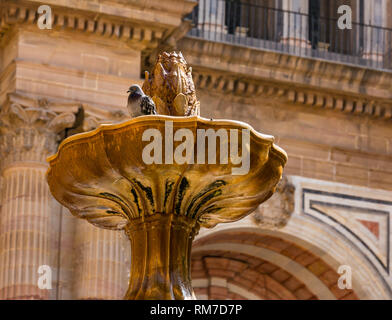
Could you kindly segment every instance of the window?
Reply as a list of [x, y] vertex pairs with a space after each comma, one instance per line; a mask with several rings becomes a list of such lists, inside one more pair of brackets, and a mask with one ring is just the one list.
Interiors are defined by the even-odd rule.
[[276, 0], [225, 0], [225, 23], [229, 34], [235, 34], [242, 33], [242, 35], [254, 38], [270, 40], [277, 40], [278, 34], [277, 27], [280, 16], [281, 19], [282, 13], [276, 10], [275, 6]]

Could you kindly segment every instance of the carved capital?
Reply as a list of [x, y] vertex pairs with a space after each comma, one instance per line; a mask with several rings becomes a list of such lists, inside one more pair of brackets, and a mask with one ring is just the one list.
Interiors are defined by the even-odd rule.
[[93, 130], [99, 127], [99, 124], [120, 122], [124, 120], [129, 119], [129, 117], [124, 111], [120, 110], [109, 111], [109, 117], [103, 118], [101, 114], [101, 116], [97, 116], [88, 112], [83, 121], [82, 130], [79, 132], [84, 132]]
[[293, 185], [289, 182], [286, 176], [284, 176], [278, 185], [275, 193], [269, 200], [258, 207], [255, 212], [253, 216], [254, 220], [258, 224], [264, 229], [276, 229], [284, 227], [287, 223], [294, 209], [294, 193], [295, 189]]
[[75, 120], [75, 116], [72, 112], [58, 113], [51, 110], [49, 102], [43, 98], [36, 101], [35, 106], [23, 104], [16, 100], [14, 96], [10, 95], [9, 98], [2, 108], [0, 114], [0, 152], [2, 156], [2, 167], [9, 165], [16, 161], [26, 161], [45, 162], [47, 156], [55, 152], [60, 138], [59, 134], [66, 128], [71, 127]]
[[99, 120], [95, 117], [91, 116], [87, 116], [89, 117], [86, 117], [83, 123], [83, 127], [82, 128], [84, 132], [93, 130], [97, 128], [100, 124]]

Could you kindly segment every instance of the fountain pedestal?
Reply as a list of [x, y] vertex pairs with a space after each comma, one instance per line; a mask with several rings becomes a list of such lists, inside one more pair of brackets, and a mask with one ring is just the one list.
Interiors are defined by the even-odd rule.
[[[63, 141], [57, 154], [48, 159], [50, 166], [47, 173], [47, 178], [52, 195], [76, 216], [82, 218], [99, 227], [117, 230], [125, 230], [131, 242], [132, 251], [130, 284], [125, 299], [194, 299], [190, 274], [190, 258], [192, 241], [201, 226], [209, 228], [219, 223], [236, 221], [246, 216], [272, 195], [280, 179], [287, 157], [283, 150], [273, 144], [273, 137], [260, 134], [244, 123], [227, 120], [209, 120], [197, 116], [187, 117], [154, 116], [142, 116], [117, 125], [104, 125], [93, 131], [76, 135]], [[239, 150], [249, 150], [249, 172], [235, 176], [232, 171], [239, 166], [230, 161], [226, 164], [190, 161], [192, 163], [146, 164], [142, 156], [143, 150], [149, 142], [142, 141], [143, 131], [154, 129], [164, 136], [167, 121], [171, 122], [174, 133], [183, 128], [194, 135], [195, 160], [201, 151], [196, 148], [198, 130], [236, 130], [249, 133], [249, 145], [243, 146], [245, 139], [235, 139]], [[219, 160], [220, 147], [217, 143], [214, 150]], [[232, 136], [228, 135], [227, 142], [230, 146]], [[173, 144], [175, 150], [180, 141]]]
[[141, 299], [145, 300], [196, 299], [191, 285], [190, 266], [190, 260], [192, 241], [199, 228], [198, 223], [194, 220], [186, 217], [173, 214], [156, 214], [145, 219], [140, 218], [133, 220], [126, 228], [126, 232], [131, 242], [132, 252], [132, 259], [130, 285], [125, 297], [125, 299]]
[[103, 125], [93, 131], [72, 136], [62, 142], [57, 153], [48, 159], [50, 166], [47, 173], [47, 179], [52, 195], [74, 215], [102, 228], [125, 230], [131, 242], [132, 254], [130, 284], [125, 299], [196, 299], [191, 285], [190, 260], [192, 241], [201, 226], [210, 228], [220, 223], [237, 221], [252, 212], [272, 195], [282, 175], [283, 167], [288, 159], [286, 153], [274, 144], [274, 138], [257, 132], [245, 123], [228, 120], [210, 120], [199, 117], [200, 105], [196, 98], [191, 72], [181, 54], [173, 53], [159, 55], [152, 77], [147, 76], [143, 89], [153, 98], [159, 112], [167, 115], [151, 115], [138, 117], [120, 124]]

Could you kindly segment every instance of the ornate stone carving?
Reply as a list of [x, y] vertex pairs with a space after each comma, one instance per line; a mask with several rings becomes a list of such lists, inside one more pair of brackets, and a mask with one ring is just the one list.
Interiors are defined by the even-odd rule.
[[15, 161], [36, 161], [44, 163], [47, 156], [56, 151], [58, 142], [60, 137], [59, 134], [66, 128], [72, 126], [75, 120], [75, 114], [68, 112], [59, 114], [49, 109], [49, 104], [47, 100], [40, 99], [37, 102], [38, 107], [25, 106], [21, 104], [14, 102], [11, 95], [9, 100], [4, 105], [0, 113], [0, 150], [3, 157], [2, 162], [3, 167]]
[[159, 55], [151, 76], [146, 71], [146, 78], [143, 86], [143, 90], [147, 95], [151, 96], [155, 103], [158, 114], [178, 116], [200, 115], [200, 103], [197, 99], [194, 85], [192, 77], [192, 68], [188, 66], [181, 52], [175, 52], [167, 53], [165, 52]]
[[90, 131], [96, 129], [100, 124], [97, 118], [96, 118], [92, 116], [89, 116], [85, 118], [83, 125], [83, 130], [86, 131]]
[[110, 114], [112, 118], [117, 121], [121, 121], [124, 120], [129, 119], [129, 117], [128, 113], [127, 113], [122, 110], [119, 109], [117, 110], [110, 111]]
[[95, 129], [99, 127], [100, 124], [115, 121], [115, 122], [119, 122], [126, 119], [129, 119], [129, 116], [122, 110], [115, 110], [110, 112], [111, 119], [105, 119], [88, 114], [86, 116], [84, 119], [82, 129], [84, 130], [80, 132], [83, 132], [90, 131]]
[[294, 209], [294, 193], [295, 189], [293, 185], [289, 183], [287, 178], [288, 177], [284, 176], [278, 185], [275, 194], [271, 197], [269, 201], [262, 204], [257, 208], [253, 216], [254, 220], [258, 224], [263, 228], [268, 229], [276, 229], [284, 227], [287, 223]]

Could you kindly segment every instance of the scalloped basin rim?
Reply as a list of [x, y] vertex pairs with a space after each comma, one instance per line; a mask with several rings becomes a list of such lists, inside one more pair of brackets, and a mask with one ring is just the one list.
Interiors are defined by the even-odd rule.
[[58, 150], [55, 154], [48, 157], [46, 161], [50, 163], [56, 160], [64, 146], [80, 139], [87, 138], [108, 130], [117, 129], [141, 122], [150, 122], [154, 120], [166, 120], [176, 122], [201, 122], [205, 124], [211, 123], [219, 125], [220, 124], [234, 125], [239, 126], [245, 129], [249, 129], [251, 133], [262, 140], [266, 140], [272, 144], [272, 148], [271, 149], [281, 156], [282, 160], [286, 163], [288, 157], [286, 152], [281, 148], [273, 143], [274, 141], [274, 136], [263, 134], [257, 131], [251, 126], [244, 122], [235, 120], [217, 119], [209, 119], [198, 116], [183, 117], [160, 115], [147, 115], [131, 119], [120, 123], [112, 124], [102, 124], [97, 128], [91, 131], [82, 133], [76, 134], [67, 138], [60, 143]]

